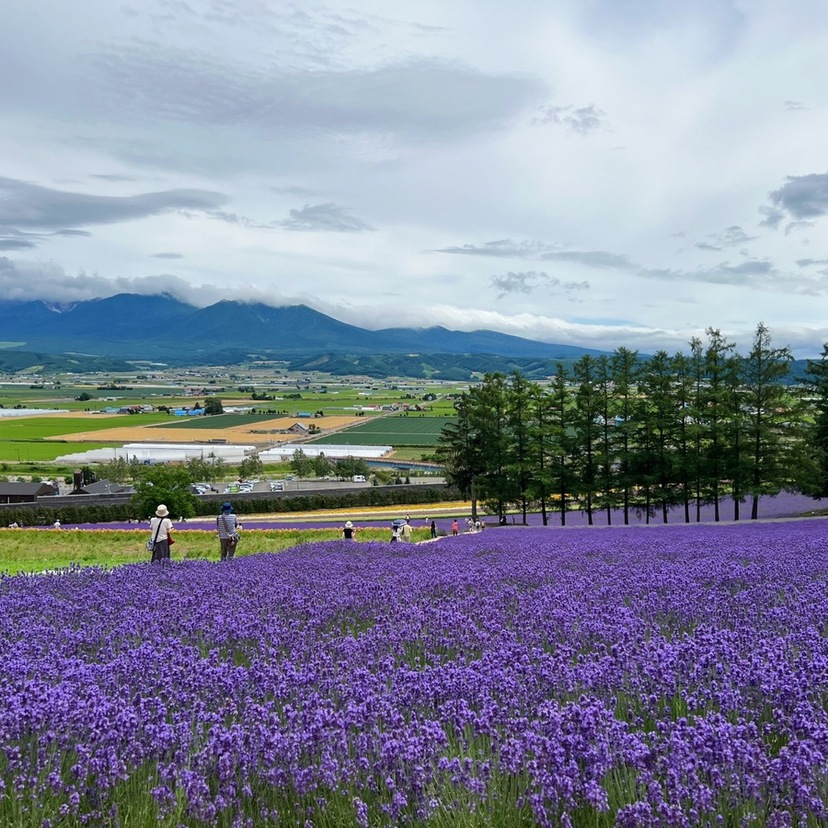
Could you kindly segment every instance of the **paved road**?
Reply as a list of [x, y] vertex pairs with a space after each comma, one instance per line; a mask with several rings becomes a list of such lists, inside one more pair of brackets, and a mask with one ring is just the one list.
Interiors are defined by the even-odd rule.
[[[340, 481], [333, 479], [328, 480], [314, 478], [305, 480], [284, 480], [282, 490], [288, 492], [339, 489], [347, 491], [371, 488], [372, 484], [367, 482]], [[442, 477], [431, 476], [427, 477], [412, 477], [410, 485], [442, 485], [446, 480]], [[268, 480], [263, 480], [253, 485], [252, 493], [270, 492], [270, 484]], [[227, 493], [228, 484], [214, 484], [220, 493]]]

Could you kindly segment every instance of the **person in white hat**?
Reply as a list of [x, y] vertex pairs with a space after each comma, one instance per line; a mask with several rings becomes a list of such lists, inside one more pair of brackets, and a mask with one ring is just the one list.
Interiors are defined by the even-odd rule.
[[150, 519], [150, 529], [152, 545], [152, 562], [158, 562], [170, 559], [170, 533], [173, 527], [172, 523], [168, 516], [169, 514], [168, 508], [163, 504], [159, 504], [155, 512], [155, 516]]
[[355, 539], [356, 529], [353, 524], [349, 519], [345, 524], [343, 528], [343, 535], [344, 539], [349, 540]]

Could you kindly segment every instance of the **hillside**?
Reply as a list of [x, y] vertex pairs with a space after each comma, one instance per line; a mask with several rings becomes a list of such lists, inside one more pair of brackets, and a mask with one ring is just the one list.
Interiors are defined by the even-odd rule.
[[[174, 364], [210, 364], [220, 355], [222, 365], [234, 354], [240, 362], [254, 355], [266, 358], [300, 360], [327, 354], [359, 360], [387, 355], [443, 355], [436, 368], [422, 368], [426, 375], [457, 366], [444, 364], [446, 355], [492, 355], [505, 360], [572, 360], [593, 350], [533, 341], [492, 331], [458, 332], [439, 327], [415, 329], [398, 328], [371, 331], [342, 322], [303, 305], [272, 307], [264, 304], [224, 301], [200, 309], [165, 295], [154, 296], [120, 295], [68, 305], [56, 305], [43, 302], [0, 302], [0, 326], [4, 341], [23, 343], [4, 352], [31, 351], [47, 354], [79, 354], [110, 358], [156, 360]], [[366, 365], [371, 370], [387, 371], [385, 367]], [[497, 370], [477, 367], [470, 370]]]

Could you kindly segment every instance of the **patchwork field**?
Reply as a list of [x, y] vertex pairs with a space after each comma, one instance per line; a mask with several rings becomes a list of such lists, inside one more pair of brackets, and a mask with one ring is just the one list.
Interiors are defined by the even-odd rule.
[[169, 416], [166, 422], [159, 424], [158, 428], [185, 429], [222, 429], [268, 422], [274, 420], [274, 414], [227, 413], [213, 416], [188, 416], [176, 417], [171, 422]]
[[[221, 416], [200, 418], [197, 425], [186, 422], [170, 422], [168, 417], [160, 423], [156, 422], [151, 426], [132, 426], [127, 419], [122, 426], [94, 431], [79, 430], [74, 433], [62, 433], [59, 439], [71, 442], [86, 442], [92, 440], [114, 442], [167, 442], [176, 443], [216, 441], [225, 441], [230, 444], [248, 444], [265, 445], [277, 442], [289, 442], [298, 438], [296, 434], [278, 433], [299, 421], [308, 425], [312, 423], [325, 430], [343, 428], [355, 422], [361, 422], [361, 418], [351, 417], [326, 417], [315, 420], [298, 420], [294, 417], [267, 417], [261, 419], [244, 415], [226, 415], [233, 418], [228, 422], [240, 424], [214, 428], [212, 420], [220, 420]], [[240, 422], [238, 417], [245, 417]]]
[[101, 439], [100, 434], [114, 428], [141, 428], [165, 421], [169, 417], [164, 412], [132, 415], [97, 415], [61, 414], [4, 419], [0, 420], [0, 439], [11, 440], [37, 440], [54, 438], [71, 439], [79, 434], [90, 435], [87, 439], [100, 440], [109, 440], [108, 436]]
[[311, 441], [315, 444], [370, 445], [418, 446], [429, 447], [436, 446], [442, 429], [449, 423], [454, 422], [454, 418], [444, 417], [429, 417], [415, 415], [406, 416], [392, 416], [367, 421], [334, 436], [326, 435]]

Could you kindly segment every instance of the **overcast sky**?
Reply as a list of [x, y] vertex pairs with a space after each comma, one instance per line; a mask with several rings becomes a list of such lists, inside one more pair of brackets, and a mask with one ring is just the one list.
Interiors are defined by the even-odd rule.
[[201, 306], [228, 297], [279, 304], [303, 302], [337, 318], [366, 328], [443, 325], [460, 330], [488, 328], [535, 339], [597, 347], [677, 350], [712, 325], [742, 345], [760, 320], [799, 356], [816, 356], [828, 337], [828, 4], [822, 0], [468, 0], [290, 2], [273, 0], [34, 0], [0, 3], [0, 296], [70, 301], [123, 292], [168, 292]]

